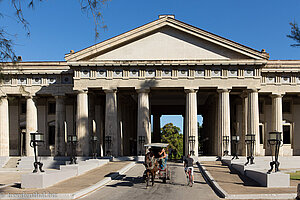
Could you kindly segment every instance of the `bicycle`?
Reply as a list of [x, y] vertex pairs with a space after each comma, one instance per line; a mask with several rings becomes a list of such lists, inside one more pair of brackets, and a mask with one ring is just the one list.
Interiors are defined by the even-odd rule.
[[186, 171], [187, 177], [187, 185], [191, 187], [193, 186], [192, 173], [192, 169], [190, 168], [189, 167], [187, 173]]

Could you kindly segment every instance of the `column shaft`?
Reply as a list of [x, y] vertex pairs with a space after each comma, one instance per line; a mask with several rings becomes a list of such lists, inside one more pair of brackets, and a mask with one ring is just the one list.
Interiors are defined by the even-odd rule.
[[66, 109], [64, 100], [64, 96], [56, 96], [56, 105], [55, 132], [55, 155], [58, 156], [65, 156], [66, 152], [66, 142], [65, 140], [66, 136], [65, 129], [66, 113]]
[[27, 97], [27, 101], [26, 116], [26, 147], [25, 145], [26, 152], [26, 156], [34, 156], [34, 150], [31, 146], [30, 148], [30, 142], [31, 138], [30, 133], [36, 132], [38, 130], [37, 127], [37, 109], [36, 105], [35, 100], [32, 96], [28, 96], [30, 97]]
[[77, 102], [76, 129], [77, 139], [78, 137], [77, 154], [80, 156], [89, 156], [89, 146], [88, 119], [88, 96], [87, 91], [79, 91], [78, 95], [77, 96]]
[[282, 96], [284, 95], [272, 95], [272, 131], [275, 131], [282, 132], [282, 120], [283, 122], [282, 113]]
[[157, 114], [153, 114], [153, 142], [161, 142], [161, 137], [160, 133], [161, 135], [160, 128], [161, 130], [160, 123], [160, 119], [161, 115]]
[[259, 127], [259, 110], [258, 95], [258, 91], [256, 90], [250, 90], [248, 94], [248, 118], [247, 123], [248, 121], [248, 126], [247, 128], [248, 134], [255, 134], [255, 155], [260, 155], [260, 146]]
[[215, 145], [218, 145], [218, 156], [222, 156], [225, 150], [229, 151], [228, 153], [230, 156], [231, 152], [231, 146], [229, 141], [227, 148], [228, 149], [225, 149], [225, 146], [223, 142], [223, 136], [229, 136], [229, 140], [231, 140], [230, 125], [230, 107], [229, 90], [225, 89], [221, 90], [218, 90], [219, 94], [219, 98], [218, 105], [219, 103], [218, 110], [218, 122], [219, 126], [218, 127], [219, 132], [218, 139], [218, 143]]
[[247, 130], [248, 124], [247, 125], [248, 113], [248, 96], [247, 92], [246, 92], [241, 95], [242, 101], [242, 134], [240, 138], [240, 141], [238, 145], [241, 151], [240, 154], [241, 155], [245, 156], [246, 154], [246, 147], [247, 149], [245, 142], [245, 135], [247, 134]]
[[107, 90], [105, 91], [106, 95], [106, 100], [105, 119], [105, 137], [110, 135], [111, 139], [111, 144], [105, 143], [105, 154], [107, 155], [118, 156], [118, 147], [120, 138], [118, 132], [118, 123], [117, 104], [117, 99], [116, 90]]
[[137, 153], [143, 155], [145, 152], [145, 147], [144, 149], [143, 144], [139, 143], [140, 142], [139, 139], [140, 136], [144, 136], [145, 138], [145, 144], [151, 143], [151, 137], [150, 122], [149, 103], [149, 94], [148, 96], [149, 90], [138, 90], [138, 109], [137, 136]]
[[[197, 90], [185, 90], [186, 94], [186, 100], [185, 129], [185, 154], [189, 153], [194, 152], [194, 156], [198, 156], [198, 136], [197, 117]], [[195, 139], [194, 143], [190, 141], [189, 142], [189, 137], [191, 137], [192, 136], [194, 140]]]
[[6, 96], [5, 97], [1, 97], [0, 102], [0, 156], [9, 156], [9, 113], [8, 100]]

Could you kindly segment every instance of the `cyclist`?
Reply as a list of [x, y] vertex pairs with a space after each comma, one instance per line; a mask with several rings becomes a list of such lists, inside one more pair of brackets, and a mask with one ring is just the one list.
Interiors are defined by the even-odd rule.
[[188, 170], [191, 169], [192, 181], [192, 183], [194, 183], [194, 179], [193, 168], [193, 162], [194, 162], [193, 158], [190, 157], [190, 154], [188, 154], [186, 158], [184, 160], [184, 168], [186, 176], [188, 177]]

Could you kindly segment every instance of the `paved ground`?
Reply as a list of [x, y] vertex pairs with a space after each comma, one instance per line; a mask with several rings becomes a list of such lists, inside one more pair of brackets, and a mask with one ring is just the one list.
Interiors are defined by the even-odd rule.
[[202, 177], [197, 167], [195, 167], [195, 183], [193, 187], [186, 186], [186, 178], [184, 173], [183, 168], [181, 163], [170, 163], [169, 165], [171, 172], [171, 181], [167, 181], [167, 184], [162, 183], [162, 180], [156, 179], [154, 186], [149, 186], [146, 190], [145, 186], [146, 186], [141, 177], [145, 168], [142, 164], [138, 164], [127, 172], [125, 176], [121, 179], [112, 181], [101, 189], [83, 198], [83, 199], [88, 200], [95, 200], [99, 199], [112, 200], [120, 199], [124, 200], [128, 199], [133, 200], [148, 199], [171, 200], [184, 200], [203, 199], [208, 200], [212, 199], [214, 200], [219, 199], [212, 190], [205, 182]]
[[[80, 190], [88, 187], [95, 184], [106, 177], [115, 172], [119, 170], [128, 164], [130, 163], [128, 162], [110, 162], [110, 163], [87, 172], [82, 175], [72, 178], [63, 181], [45, 189], [21, 189], [20, 186], [20, 178], [16, 177], [21, 175], [16, 175], [12, 177], [6, 177], [6, 182], [10, 182], [14, 180], [16, 181], [14, 185], [2, 188], [0, 188], [0, 193], [12, 193], [10, 194], [19, 193], [40, 193], [38, 194], [46, 193], [50, 193], [54, 194], [61, 193], [73, 193]], [[1, 177], [1, 173], [0, 176], [0, 180], [2, 181]]]
[[215, 180], [220, 186], [222, 188], [229, 194], [269, 194], [292, 193], [296, 193], [297, 189], [296, 187], [300, 181], [291, 181], [291, 187], [287, 188], [271, 188], [261, 187], [254, 181], [246, 177], [239, 175], [236, 171], [232, 170], [231, 170], [226, 166], [222, 165], [220, 161], [209, 161], [205, 162], [201, 162], [201, 163], [209, 172]]

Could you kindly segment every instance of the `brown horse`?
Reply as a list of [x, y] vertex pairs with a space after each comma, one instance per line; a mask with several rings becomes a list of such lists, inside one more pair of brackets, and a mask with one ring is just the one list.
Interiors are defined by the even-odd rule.
[[147, 188], [149, 184], [150, 177], [151, 175], [152, 187], [154, 184], [155, 175], [159, 168], [159, 164], [157, 160], [157, 158], [156, 160], [151, 152], [150, 152], [145, 155], [145, 162], [144, 164], [146, 168], [145, 173], [146, 188]]

